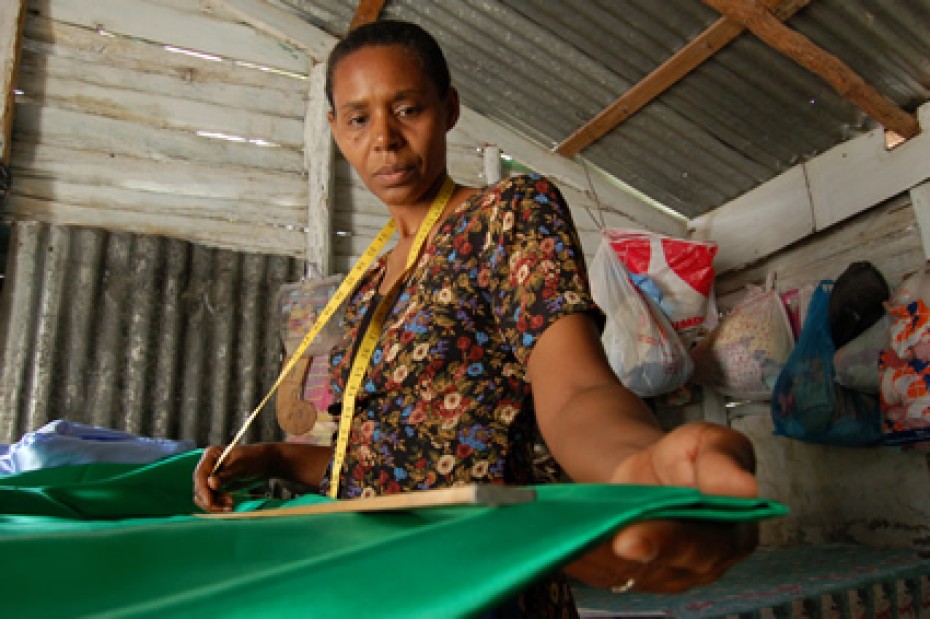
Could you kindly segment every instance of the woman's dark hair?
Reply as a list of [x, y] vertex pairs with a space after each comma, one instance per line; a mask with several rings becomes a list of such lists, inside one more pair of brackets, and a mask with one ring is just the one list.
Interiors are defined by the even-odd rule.
[[379, 20], [355, 28], [343, 39], [338, 42], [331, 52], [327, 61], [325, 91], [330, 108], [333, 108], [333, 90], [334, 72], [338, 63], [352, 53], [366, 47], [399, 45], [413, 53], [422, 65], [424, 71], [432, 83], [436, 86], [438, 94], [443, 98], [448, 93], [451, 82], [450, 73], [443, 52], [435, 39], [421, 27], [413, 23], [394, 20]]

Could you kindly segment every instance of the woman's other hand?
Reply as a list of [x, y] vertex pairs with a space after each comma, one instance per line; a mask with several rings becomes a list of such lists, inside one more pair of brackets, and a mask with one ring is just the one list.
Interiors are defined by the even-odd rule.
[[[675, 593], [715, 581], [729, 568], [754, 550], [758, 542], [758, 525], [754, 523], [725, 523], [685, 520], [637, 522], [624, 528], [610, 540], [566, 568], [568, 574], [593, 586], [616, 588], [632, 582], [635, 590], [662, 593]], [[758, 487], [753, 472], [755, 464], [752, 445], [743, 435], [727, 428], [704, 422], [681, 426], [641, 452], [626, 459], [618, 468], [613, 481], [617, 483], [682, 486], [693, 487], [704, 493], [749, 498], [758, 496]]]

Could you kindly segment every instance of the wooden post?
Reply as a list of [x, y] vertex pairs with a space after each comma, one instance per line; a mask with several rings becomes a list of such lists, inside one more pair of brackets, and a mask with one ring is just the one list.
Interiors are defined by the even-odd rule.
[[14, 87], [16, 83], [23, 29], [25, 18], [25, 0], [3, 0], [0, 4], [0, 96], [0, 145], [0, 162], [5, 166], [9, 166], [10, 158], [14, 101]]
[[325, 94], [325, 63], [314, 63], [310, 70], [309, 79], [307, 112], [305, 118], [305, 162], [308, 172], [309, 194], [308, 213], [307, 252], [308, 270], [310, 263], [315, 264], [322, 275], [329, 275], [331, 271], [332, 243], [332, 214], [334, 179], [334, 148], [327, 120], [328, 103]]
[[501, 154], [501, 149], [495, 145], [485, 145], [483, 152], [483, 157], [485, 181], [488, 186], [494, 185], [500, 181], [502, 177]]
[[925, 258], [930, 262], [930, 180], [923, 183], [912, 188], [909, 193], [914, 213], [918, 226], [924, 254]]

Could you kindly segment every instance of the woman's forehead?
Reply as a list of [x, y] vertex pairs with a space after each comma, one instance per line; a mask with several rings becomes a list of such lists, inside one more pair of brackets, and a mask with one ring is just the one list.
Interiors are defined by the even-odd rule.
[[342, 77], [349, 73], [377, 73], [396, 72], [405, 73], [416, 79], [426, 79], [426, 73], [423, 68], [423, 64], [413, 51], [402, 45], [367, 45], [356, 50], [344, 57], [336, 66], [334, 72], [336, 77]]
[[404, 89], [423, 89], [431, 85], [429, 78], [419, 57], [407, 47], [400, 45], [366, 46], [354, 51], [343, 58], [334, 68], [334, 91], [338, 91], [341, 86], [359, 86], [370, 85], [374, 82], [395, 83], [399, 86], [403, 85]]

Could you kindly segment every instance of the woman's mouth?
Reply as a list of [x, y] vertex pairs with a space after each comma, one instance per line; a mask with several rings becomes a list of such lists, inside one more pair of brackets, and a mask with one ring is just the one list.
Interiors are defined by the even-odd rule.
[[413, 170], [413, 166], [393, 165], [380, 167], [374, 174], [376, 181], [380, 184], [387, 187], [396, 186], [405, 183], [411, 177]]

